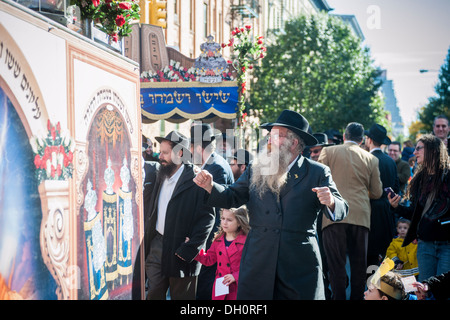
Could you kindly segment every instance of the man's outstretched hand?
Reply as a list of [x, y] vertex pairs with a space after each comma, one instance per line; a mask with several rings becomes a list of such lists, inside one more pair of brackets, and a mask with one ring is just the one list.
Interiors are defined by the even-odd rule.
[[193, 180], [195, 184], [204, 189], [210, 194], [213, 186], [213, 178], [211, 174], [206, 170], [201, 170], [195, 177]]

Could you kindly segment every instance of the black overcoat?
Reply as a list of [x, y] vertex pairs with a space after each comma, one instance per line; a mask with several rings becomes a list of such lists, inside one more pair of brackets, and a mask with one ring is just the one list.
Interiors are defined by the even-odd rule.
[[332, 179], [330, 170], [327, 166], [300, 156], [289, 171], [287, 183], [282, 190], [279, 198], [269, 191], [260, 198], [249, 186], [252, 171], [251, 165], [235, 183], [227, 188], [214, 183], [213, 189], [208, 198], [208, 203], [225, 208], [236, 207], [246, 203], [249, 213], [251, 230], [248, 235], [243, 251], [240, 270], [237, 298], [254, 300], [289, 299], [324, 299], [324, 288], [320, 254], [316, 236], [316, 226], [318, 215], [323, 213], [330, 218], [327, 208], [320, 203], [312, 188], [325, 186], [329, 187], [335, 199], [335, 216], [337, 221], [344, 219], [348, 212], [348, 205], [339, 193]]
[[387, 195], [383, 188], [391, 187], [396, 194], [398, 194], [400, 190], [396, 164], [394, 160], [380, 150], [376, 150], [371, 153], [378, 159], [381, 183], [382, 181], [383, 193], [379, 199], [371, 199], [371, 217], [368, 247], [368, 264], [375, 264], [378, 260], [378, 255], [384, 258], [387, 249], [389, 245], [396, 233], [395, 229], [394, 214], [391, 209]]
[[[167, 277], [178, 277], [197, 276], [200, 270], [201, 264], [194, 259], [201, 249], [205, 247], [206, 240], [212, 229], [215, 219], [214, 209], [204, 203], [204, 199], [206, 191], [196, 185], [193, 181], [195, 174], [193, 164], [184, 164], [184, 169], [176, 185], [167, 207], [166, 217], [164, 231], [161, 273]], [[146, 224], [145, 241], [146, 256], [148, 255], [151, 241], [156, 236], [157, 205], [162, 182], [157, 179], [146, 215], [149, 220]], [[181, 256], [185, 261], [176, 256], [175, 254]], [[185, 241], [187, 236], [190, 240], [186, 243]]]

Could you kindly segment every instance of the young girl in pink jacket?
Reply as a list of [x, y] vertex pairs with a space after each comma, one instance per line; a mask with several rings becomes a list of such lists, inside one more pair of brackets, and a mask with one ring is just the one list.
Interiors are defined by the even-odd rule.
[[223, 277], [223, 284], [229, 287], [229, 293], [216, 296], [216, 282], [214, 280], [212, 296], [212, 300], [236, 300], [237, 292], [237, 287], [239, 275], [239, 270], [242, 252], [245, 241], [250, 228], [249, 223], [248, 214], [245, 206], [229, 209], [222, 209], [221, 214], [221, 223], [218, 232], [216, 233], [210, 248], [206, 252], [202, 249], [195, 259], [204, 265], [210, 266], [217, 262], [216, 279]]

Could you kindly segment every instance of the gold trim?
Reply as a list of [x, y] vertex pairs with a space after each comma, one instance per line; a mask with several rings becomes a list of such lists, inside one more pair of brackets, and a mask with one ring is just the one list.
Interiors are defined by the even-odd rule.
[[236, 113], [224, 113], [219, 111], [213, 107], [210, 108], [206, 111], [199, 113], [194, 114], [185, 112], [176, 107], [169, 112], [164, 114], [160, 114], [158, 115], [150, 113], [146, 111], [141, 108], [141, 113], [146, 117], [152, 120], [162, 120], [167, 119], [171, 117], [176, 114], [177, 114], [184, 118], [193, 119], [198, 119], [206, 117], [211, 114], [214, 114], [222, 118], [229, 119], [236, 119]]
[[92, 220], [88, 221], [84, 221], [84, 231], [91, 230], [93, 227], [96, 221], [100, 219], [100, 215], [98, 212], [97, 214]]

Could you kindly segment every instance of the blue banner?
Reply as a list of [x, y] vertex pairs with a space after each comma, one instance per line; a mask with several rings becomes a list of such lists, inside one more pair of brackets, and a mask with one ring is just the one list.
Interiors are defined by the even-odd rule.
[[228, 119], [232, 119], [236, 118], [238, 99], [237, 83], [234, 81], [226, 81], [216, 84], [206, 84], [198, 82], [176, 82], [172, 83], [164, 82], [141, 82], [141, 110], [143, 115], [150, 120], [175, 119], [179, 118], [192, 119], [200, 119], [209, 117], [213, 115]]

